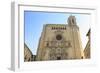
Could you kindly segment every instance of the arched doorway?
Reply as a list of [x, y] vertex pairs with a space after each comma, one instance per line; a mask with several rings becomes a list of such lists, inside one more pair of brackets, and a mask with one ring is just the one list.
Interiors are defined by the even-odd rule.
[[57, 60], [61, 60], [61, 59], [60, 55], [58, 58], [57, 56]]

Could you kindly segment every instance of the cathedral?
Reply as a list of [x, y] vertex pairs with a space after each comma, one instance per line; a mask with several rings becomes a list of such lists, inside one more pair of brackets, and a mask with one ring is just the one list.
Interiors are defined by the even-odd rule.
[[79, 28], [76, 22], [76, 20], [75, 16], [71, 16], [73, 15], [69, 16], [68, 21], [67, 19], [68, 23], [69, 24], [45, 24], [43, 27], [43, 29], [39, 40], [38, 49], [37, 47], [36, 61], [40, 61], [55, 60], [64, 60], [79, 59], [83, 59], [84, 57], [82, 45], [81, 41]]

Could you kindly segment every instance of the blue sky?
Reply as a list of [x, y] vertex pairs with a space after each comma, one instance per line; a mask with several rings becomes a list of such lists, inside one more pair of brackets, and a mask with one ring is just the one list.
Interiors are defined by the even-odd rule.
[[88, 31], [90, 27], [90, 15], [86, 14], [76, 14], [72, 13], [74, 14], [70, 13], [72, 14], [68, 13], [56, 13], [52, 12], [54, 13], [48, 12], [38, 12], [28, 11], [24, 11], [24, 28], [25, 26], [24, 31], [25, 29], [24, 33], [25, 37], [24, 35], [24, 40], [28, 47], [29, 47], [33, 54], [36, 54], [37, 49], [38, 45], [39, 39], [40, 38], [44, 23], [45, 24], [49, 24], [47, 23], [52, 24], [52, 23], [54, 24], [58, 24], [56, 23], [61, 24], [67, 24], [67, 20], [70, 15], [74, 15], [76, 18], [77, 25], [79, 26], [80, 30], [81, 37], [82, 41], [82, 44], [83, 48], [84, 48], [87, 42], [87, 39], [86, 34]]

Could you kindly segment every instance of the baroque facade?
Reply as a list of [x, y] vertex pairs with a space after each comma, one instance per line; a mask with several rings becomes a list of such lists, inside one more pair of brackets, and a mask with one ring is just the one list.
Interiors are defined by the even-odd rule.
[[68, 24], [47, 24], [43, 26], [43, 30], [41, 34], [41, 38], [40, 36], [37, 52], [36, 59], [37, 61], [52, 60], [59, 60], [74, 59], [80, 59], [84, 58], [82, 45], [81, 42], [80, 33], [78, 25], [77, 25], [75, 16], [71, 16], [73, 15], [69, 16], [68, 20]]

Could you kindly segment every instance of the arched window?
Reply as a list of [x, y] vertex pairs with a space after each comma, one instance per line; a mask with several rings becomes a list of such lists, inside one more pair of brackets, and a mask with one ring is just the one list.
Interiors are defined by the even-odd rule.
[[46, 45], [48, 48], [49, 44], [48, 41]]
[[74, 24], [75, 23], [73, 18], [72, 20], [72, 24]]

